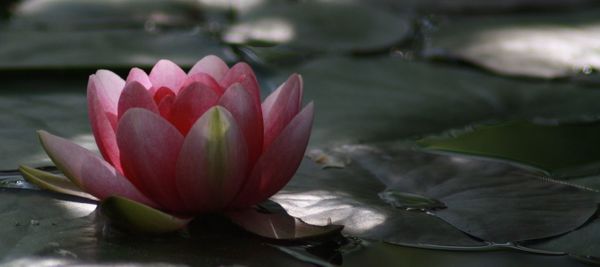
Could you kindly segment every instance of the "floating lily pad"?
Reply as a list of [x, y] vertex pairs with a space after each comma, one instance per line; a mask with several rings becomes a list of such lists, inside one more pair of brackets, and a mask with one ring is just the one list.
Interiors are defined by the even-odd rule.
[[[0, 120], [4, 125], [0, 133], [0, 150], [3, 155], [11, 155], [0, 157], [0, 169], [7, 170], [17, 169], [19, 165], [24, 164], [37, 167], [51, 164], [49, 159], [43, 151], [36, 136], [36, 130], [43, 129], [69, 138], [89, 149], [97, 150], [90, 128], [86, 113], [87, 109], [84, 91], [86, 84], [85, 80], [74, 83], [58, 80], [45, 80], [41, 79], [36, 82], [47, 81], [43, 83], [29, 83], [25, 81], [13, 82], [7, 82], [0, 98]], [[68, 89], [78, 89], [78, 91], [68, 91]], [[42, 88], [45, 94], [39, 93]]]
[[[314, 100], [316, 113], [311, 142], [313, 146], [324, 147], [333, 144], [344, 144], [360, 142], [368, 143], [410, 139], [484, 121], [543, 118], [576, 120], [586, 117], [597, 117], [600, 113], [600, 91], [586, 90], [571, 84], [538, 83], [497, 77], [471, 70], [459, 69], [419, 62], [409, 62], [396, 58], [376, 58], [364, 59], [342, 58], [325, 58], [309, 62], [292, 70], [303, 75], [306, 100]], [[283, 75], [274, 79], [273, 88], [288, 76]]]
[[395, 266], [400, 263], [406, 266], [417, 266], [440, 267], [454, 266], [469, 267], [503, 267], [507, 266], [516, 267], [544, 266], [549, 267], [583, 267], [588, 265], [572, 260], [565, 256], [545, 256], [507, 251], [475, 252], [463, 252], [432, 250], [402, 247], [392, 245], [381, 242], [363, 242], [354, 248], [350, 247], [344, 255], [344, 262], [343, 266], [353, 267], [370, 266]]
[[461, 13], [459, 12], [473, 13], [477, 12], [484, 13], [494, 13], [514, 11], [525, 10], [539, 10], [572, 8], [597, 3], [593, 0], [489, 0], [485, 1], [471, 0], [456, 0], [452, 1], [440, 0], [405, 0], [401, 1], [389, 0], [378, 0], [383, 4], [400, 9], [409, 9], [424, 12], [449, 13]]
[[[497, 244], [549, 237], [570, 231], [584, 224], [596, 211], [596, 197], [594, 193], [569, 186], [538, 179], [535, 175], [503, 163], [491, 162], [446, 155], [437, 155], [400, 148], [394, 149], [390, 155], [376, 148], [365, 146], [345, 146], [346, 153], [352, 156], [354, 165], [360, 166], [367, 174], [349, 166], [342, 170], [326, 170], [304, 167], [284, 190], [273, 199], [282, 204], [291, 215], [297, 216], [310, 223], [324, 224], [326, 220], [345, 225], [345, 231], [352, 235], [395, 243], [401, 243], [458, 246], [465, 238], [459, 238], [452, 229], [443, 229], [444, 224], [433, 219], [431, 213], [457, 228], [474, 236]], [[382, 192], [411, 193], [439, 201], [442, 205], [431, 207], [428, 214], [415, 211], [409, 212], [378, 196]]]
[[525, 246], [533, 247], [539, 249], [559, 251], [565, 252], [574, 257], [580, 260], [592, 262], [600, 265], [600, 245], [598, 242], [600, 235], [600, 220], [596, 217], [591, 222], [580, 228], [564, 235], [551, 239], [532, 243]]
[[381, 240], [397, 244], [405, 244], [419, 246], [443, 246], [469, 248], [480, 248], [489, 246], [489, 244], [472, 239], [436, 217], [420, 212], [394, 208], [379, 198], [377, 194], [385, 189], [384, 185], [371, 175], [353, 166], [349, 166], [343, 169], [328, 169], [324, 170], [312, 162], [305, 161], [297, 174], [285, 188], [276, 195], [272, 199], [280, 204], [293, 216], [301, 218], [305, 222], [318, 225], [339, 224], [344, 225], [344, 233], [355, 236], [377, 240]]
[[135, 28], [154, 27], [158, 25], [171, 26], [191, 26], [197, 23], [200, 18], [201, 10], [197, 2], [190, 0], [156, 0], [150, 1], [140, 0], [110, 1], [95, 0], [87, 1], [65, 0], [27, 0], [21, 2], [13, 8], [10, 24], [11, 28], [22, 29], [61, 30], [84, 29], [106, 29], [114, 27], [125, 28]]
[[600, 44], [596, 41], [600, 36], [600, 10], [595, 9], [586, 12], [526, 15], [501, 16], [495, 17], [491, 16], [457, 19], [441, 25], [431, 37], [431, 43], [424, 52], [430, 56], [463, 60], [500, 74], [545, 78], [556, 78], [590, 74], [596, 69], [600, 68]]
[[323, 2], [308, 1], [303, 3], [289, 4], [267, 5], [257, 8], [241, 16], [239, 21], [228, 28], [222, 36], [226, 42], [235, 44], [264, 45], [272, 45], [283, 44], [299, 48], [320, 51], [348, 51], [382, 49], [391, 46], [407, 37], [411, 30], [409, 22], [406, 17], [391, 14], [385, 10], [355, 3]]
[[131, 266], [183, 266], [230, 266], [234, 265], [255, 266], [313, 266], [285, 254], [279, 250], [254, 238], [249, 238], [236, 232], [234, 226], [220, 222], [202, 226], [188, 235], [152, 236], [131, 235], [110, 227], [93, 212], [97, 204], [81, 202], [76, 198], [64, 198], [64, 196], [35, 190], [0, 189], [0, 235], [3, 239], [0, 243], [0, 266], [48, 266], [83, 265], [106, 266], [124, 265]]
[[143, 67], [150, 67], [160, 59], [167, 58], [183, 66], [191, 66], [204, 55], [211, 54], [224, 57], [224, 49], [218, 45], [217, 41], [203, 33], [183, 30], [155, 33], [138, 30], [104, 30], [98, 31], [53, 32], [9, 31], [1, 32], [0, 37], [3, 41], [0, 51], [0, 70], [6, 70], [36, 68], [52, 68], [56, 69], [79, 68], [129, 68], [134, 66]]
[[429, 154], [400, 147], [394, 148], [389, 152], [366, 146], [348, 146], [347, 153], [351, 154], [355, 162], [387, 186], [387, 192], [410, 192], [438, 200], [445, 205], [445, 208], [437, 208], [430, 212], [461, 230], [479, 238], [497, 243], [503, 243], [549, 237], [570, 231], [584, 224], [596, 211], [596, 197], [595, 193], [566, 185], [541, 179], [534, 173], [502, 163], [485, 161], [457, 156]]
[[566, 175], [587, 172], [597, 173], [600, 169], [600, 152], [597, 148], [600, 144], [600, 122], [552, 124], [544, 124], [522, 121], [517, 121], [499, 124], [478, 126], [461, 132], [453, 131], [450, 135], [426, 138], [419, 141], [420, 144], [429, 149], [476, 155], [509, 160], [535, 167], [549, 173]]

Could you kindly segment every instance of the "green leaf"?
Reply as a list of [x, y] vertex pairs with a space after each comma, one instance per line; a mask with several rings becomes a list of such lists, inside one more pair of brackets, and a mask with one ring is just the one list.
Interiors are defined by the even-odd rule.
[[[459, 232], [437, 219], [441, 219], [460, 230], [483, 240], [499, 245], [520, 241], [550, 237], [571, 231], [585, 223], [596, 211], [596, 194], [582, 189], [538, 178], [534, 173], [504, 163], [492, 162], [456, 156], [430, 154], [397, 144], [388, 143], [382, 146], [390, 148], [384, 150], [373, 146], [359, 145], [353, 146], [347, 145], [337, 149], [338, 153], [344, 153], [352, 158], [352, 164], [343, 169], [331, 169], [323, 170], [311, 163], [305, 163], [287, 187], [273, 198], [292, 215], [312, 224], [323, 224], [328, 217], [334, 223], [344, 225], [346, 233], [360, 237], [402, 244], [432, 247], [446, 246], [472, 250], [478, 243], [470, 243], [466, 236], [460, 237]], [[381, 196], [381, 192], [405, 192], [441, 202], [446, 208], [431, 209], [426, 213], [407, 211], [389, 199]]]
[[61, 175], [58, 175], [33, 168], [23, 165], [19, 166], [19, 170], [25, 179], [29, 182], [36, 185], [41, 188], [56, 192], [80, 197], [87, 198], [93, 200], [97, 200], [96, 198], [85, 192], [80, 189], [80, 188], [65, 177]]
[[600, 265], [600, 245], [598, 242], [598, 237], [600, 237], [600, 220], [597, 216], [588, 223], [582, 227], [571, 232], [555, 238], [546, 240], [532, 242], [524, 246], [540, 249], [565, 252], [574, 257], [581, 260], [586, 260]]
[[126, 198], [114, 196], [105, 199], [101, 202], [100, 207], [103, 215], [107, 216], [111, 222], [118, 226], [137, 232], [148, 233], [154, 233], [158, 234], [171, 232], [182, 229], [192, 220], [188, 218], [177, 217]]
[[[595, 4], [594, 0], [547, 0], [543, 1], [533, 0], [490, 0], [486, 1], [470, 0], [457, 0], [453, 1], [439, 0], [411, 0], [407, 1], [385, 0], [377, 0], [374, 2], [380, 3], [385, 7], [391, 7], [396, 9], [412, 11], [417, 10], [426, 13], [439, 13], [443, 14], [452, 13], [462, 13], [471, 14], [475, 13], [488, 15], [490, 13], [511, 12], [516, 13], [525, 11], [540, 10], [562, 10]], [[368, 0], [370, 4], [374, 0]], [[531, 13], [526, 13], [531, 16]]]
[[265, 238], [280, 240], [291, 241], [308, 240], [320, 238], [329, 237], [340, 232], [344, 226], [330, 224], [323, 226], [319, 226], [308, 224], [297, 218], [290, 216], [284, 212], [280, 212], [272, 213], [262, 212], [252, 208], [242, 210], [227, 212], [226, 215], [231, 221], [247, 231]]
[[532, 254], [509, 251], [469, 252], [443, 251], [402, 247], [396, 246], [382, 242], [362, 242], [354, 247], [347, 248], [347, 253], [344, 253], [344, 266], [350, 267], [371, 266], [395, 266], [400, 263], [409, 266], [448, 267], [446, 266], [479, 267], [483, 266], [492, 267], [503, 267], [507, 266], [516, 267], [544, 266], [547, 267], [582, 267], [589, 266], [562, 256], [543, 256]]
[[436, 209], [446, 208], [445, 204], [438, 200], [430, 198], [417, 194], [396, 191], [394, 190], [386, 190], [378, 194], [381, 199], [396, 208], [411, 209], [419, 209], [423, 210]]
[[[468, 69], [451, 68], [446, 65], [437, 65], [419, 62], [410, 62], [395, 58], [375, 58], [366, 59], [346, 58], [323, 58], [307, 62], [299, 67], [294, 67], [293, 71], [303, 75], [305, 99], [313, 100], [318, 110], [311, 139], [311, 145], [322, 148], [332, 145], [359, 143], [379, 143], [388, 141], [411, 140], [423, 136], [486, 121], [497, 121], [513, 119], [530, 119], [541, 118], [578, 121], [585, 117], [596, 118], [600, 113], [600, 105], [596, 104], [600, 96], [600, 90], [587, 90], [571, 84], [559, 83], [539, 83], [498, 77]], [[285, 80], [290, 71], [281, 70], [281, 75], [274, 78], [273, 87]]]
[[[202, 55], [213, 54], [224, 57], [223, 48], [219, 46], [218, 42], [203, 32], [191, 32], [187, 30], [177, 30], [161, 33], [156, 33], [139, 30], [103, 30], [99, 31], [47, 32], [19, 31], [1, 31], [0, 39], [4, 40], [0, 52], [0, 70], [51, 68], [55, 69], [80, 68], [104, 68], [108, 69], [138, 67], [150, 67], [160, 59], [167, 58], [183, 66], [192, 66]], [[46, 53], [42, 51], [52, 51], [52, 53]], [[134, 44], [145, 44], [142, 46]]]
[[597, 29], [599, 19], [600, 9], [594, 8], [582, 12], [547, 14], [516, 14], [508, 16], [483, 16], [453, 19], [444, 24], [431, 35], [431, 45], [426, 49], [425, 54], [433, 57], [463, 60], [499, 74], [544, 78], [554, 78], [569, 77], [581, 74], [585, 75], [600, 67], [600, 63], [596, 59], [600, 54], [597, 43], [590, 41], [600, 38], [600, 33]]
[[0, 266], [90, 265], [97, 266], [113, 266], [117, 263], [138, 266], [175, 265], [190, 266], [206, 265], [229, 266], [239, 265], [248, 266], [282, 266], [297, 267], [312, 266], [287, 255], [258, 239], [239, 234], [236, 227], [228, 223], [220, 223], [199, 233], [182, 233], [178, 235], [135, 235], [107, 226], [102, 217], [93, 212], [96, 207], [95, 203], [80, 202], [81, 198], [75, 198], [46, 191], [30, 190], [0, 189], [0, 235], [3, 239], [0, 243]]
[[568, 176], [579, 175], [586, 172], [597, 173], [600, 169], [600, 152], [597, 148], [600, 144], [600, 122], [579, 123], [540, 124], [535, 122], [518, 121], [497, 124], [476, 126], [461, 132], [453, 131], [447, 135], [439, 137], [428, 137], [417, 142], [428, 149], [467, 154], [502, 159], [528, 165], [554, 175], [564, 175]]
[[13, 7], [10, 23], [10, 28], [22, 30], [27, 29], [60, 30], [87, 29], [136, 28], [164, 26], [175, 27], [192, 26], [199, 21], [201, 10], [197, 2], [190, 0], [155, 0], [151, 1], [139, 0], [108, 1], [96, 0], [81, 1], [73, 0], [28, 0], [22, 1]]
[[438, 246], [467, 249], [477, 249], [488, 248], [490, 244], [473, 239], [459, 231], [447, 223], [435, 217], [422, 212], [408, 211], [396, 208], [379, 198], [378, 193], [385, 190], [385, 186], [370, 174], [362, 170], [353, 164], [341, 169], [323, 169], [309, 161], [304, 161], [296, 175], [286, 187], [270, 199], [282, 205], [291, 216], [297, 217], [310, 224], [319, 225], [339, 224], [344, 226], [343, 232], [348, 235], [400, 244], [418, 246]]
[[378, 9], [367, 5], [333, 2], [328, 3], [311, 1], [297, 4], [267, 4], [242, 15], [239, 21], [226, 30], [223, 37], [226, 42], [234, 44], [284, 44], [295, 47], [309, 50], [326, 51], [361, 51], [387, 48], [406, 38], [410, 32], [410, 25], [406, 17], [396, 16], [382, 9]]

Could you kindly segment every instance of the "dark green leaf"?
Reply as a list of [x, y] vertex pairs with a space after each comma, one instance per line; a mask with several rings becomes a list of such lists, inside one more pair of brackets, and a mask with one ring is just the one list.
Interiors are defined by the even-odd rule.
[[431, 37], [431, 44], [425, 52], [430, 56], [464, 60], [500, 74], [546, 78], [556, 78], [572, 76], [579, 74], [588, 74], [600, 67], [600, 63], [596, 59], [600, 56], [597, 42], [591, 41], [600, 38], [598, 28], [600, 9], [589, 9], [585, 12], [538, 14], [519, 14], [508, 16], [491, 16], [454, 19], [440, 26]]
[[420, 140], [418, 143], [429, 149], [483, 156], [508, 160], [532, 166], [552, 174], [577, 175], [583, 172], [600, 172], [600, 150], [596, 148], [600, 145], [600, 122], [581, 123], [544, 124], [522, 121], [516, 121], [501, 124], [476, 126], [461, 132], [453, 131], [448, 135], [440, 137], [431, 137]]
[[224, 40], [229, 43], [240, 44], [250, 44], [258, 42], [262, 44], [284, 44], [304, 49], [322, 51], [347, 51], [381, 49], [391, 46], [407, 37], [410, 32], [410, 25], [407, 19], [367, 5], [332, 2], [328, 3], [310, 1], [296, 4], [266, 4], [242, 16], [239, 22], [228, 28], [224, 34]]

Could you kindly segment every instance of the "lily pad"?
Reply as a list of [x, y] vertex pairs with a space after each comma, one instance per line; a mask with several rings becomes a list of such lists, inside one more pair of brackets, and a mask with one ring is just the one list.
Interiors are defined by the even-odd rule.
[[226, 42], [234, 44], [263, 45], [274, 45], [283, 44], [298, 48], [320, 51], [357, 51], [379, 49], [389, 47], [406, 38], [411, 30], [407, 17], [393, 15], [385, 10], [355, 3], [323, 2], [308, 1], [294, 4], [275, 4], [262, 6], [242, 15], [239, 21], [228, 28], [222, 37]]
[[[36, 137], [36, 130], [43, 128], [69, 138], [89, 149], [97, 151], [93, 136], [91, 134], [86, 112], [87, 108], [84, 91], [85, 81], [70, 83], [60, 79], [52, 80], [39, 79], [36, 83], [30, 83], [25, 80], [17, 82], [6, 82], [0, 101], [0, 120], [5, 125], [0, 134], [0, 150], [2, 154], [11, 156], [0, 157], [0, 169], [7, 170], [17, 169], [19, 165], [24, 164], [37, 167], [51, 164], [49, 159], [43, 151]], [[40, 94], [39, 87], [43, 80], [45, 94]], [[68, 91], [68, 89], [78, 89], [78, 91]]]
[[[427, 135], [480, 122], [514, 119], [548, 118], [553, 119], [576, 120], [586, 117], [599, 117], [600, 107], [597, 103], [600, 98], [600, 91], [584, 90], [576, 85], [560, 83], [538, 83], [497, 77], [468, 69], [451, 68], [447, 66], [405, 61], [397, 58], [373, 58], [367, 59], [345, 58], [325, 58], [314, 60], [293, 69], [304, 77], [305, 99], [314, 100], [316, 113], [315, 124], [310, 143], [317, 148], [360, 142], [369, 143], [415, 139], [419, 136]], [[283, 75], [272, 79], [274, 87], [288, 77]]]
[[[46, 32], [24, 31], [6, 31], [0, 33], [3, 44], [0, 48], [0, 70], [6, 70], [40, 68], [60, 69], [77, 68], [129, 68], [134, 66], [143, 67], [150, 67], [160, 59], [167, 58], [183, 66], [191, 66], [197, 61], [200, 55], [213, 54], [224, 57], [224, 48], [220, 47], [217, 42], [205, 33], [188, 30], [176, 30], [159, 33], [148, 32], [141, 30], [103, 30], [101, 31]], [[52, 53], [46, 53], [51, 49]]]
[[[503, 163], [491, 162], [446, 155], [436, 155], [396, 147], [390, 154], [369, 146], [345, 146], [346, 153], [352, 156], [354, 167], [349, 166], [342, 170], [326, 170], [304, 167], [286, 188], [274, 197], [292, 216], [297, 216], [310, 223], [323, 224], [329, 219], [334, 223], [344, 224], [347, 233], [361, 237], [396, 243], [461, 246], [466, 236], [460, 239], [455, 230], [443, 228], [444, 224], [436, 220], [430, 215], [435, 215], [459, 229], [483, 240], [499, 244], [549, 237], [570, 231], [584, 224], [596, 211], [596, 197], [594, 193], [573, 187], [538, 179], [531, 173]], [[406, 211], [378, 196], [382, 192], [406, 192], [438, 200], [444, 207], [436, 206], [427, 213]], [[366, 171], [361, 172], [356, 165]], [[429, 235], [435, 233], [433, 240]]]
[[565, 252], [572, 256], [582, 260], [586, 259], [591, 262], [595, 262], [596, 264], [600, 264], [600, 244], [597, 242], [600, 235], [600, 221], [596, 216], [591, 222], [580, 228], [564, 235], [552, 239], [534, 242], [525, 246], [541, 249]]
[[440, 0], [405, 0], [401, 1], [387, 0], [379, 0], [379, 2], [398, 9], [409, 9], [424, 12], [447, 13], [494, 13], [516, 11], [531, 10], [566, 9], [578, 7], [592, 4], [597, 2], [590, 0], [489, 0], [485, 1], [471, 0], [456, 0], [452, 1]]
[[402, 247], [396, 246], [382, 242], [362, 242], [354, 248], [350, 247], [344, 255], [344, 262], [343, 266], [353, 267], [368, 266], [395, 266], [400, 263], [406, 266], [417, 266], [440, 267], [454, 266], [469, 267], [479, 267], [483, 266], [492, 267], [503, 267], [507, 266], [516, 267], [544, 266], [549, 267], [583, 267], [588, 265], [572, 260], [565, 256], [543, 256], [509, 251], [469, 252], [444, 251]]
[[85, 29], [134, 28], [142, 29], [159, 25], [173, 27], [192, 26], [197, 23], [200, 18], [201, 10], [199, 6], [195, 1], [187, 0], [155, 0], [151, 1], [139, 0], [111, 1], [94, 0], [88, 1], [64, 0], [27, 0], [21, 2], [13, 8], [10, 24], [10, 28], [17, 29], [68, 30]]
[[377, 194], [385, 189], [384, 185], [371, 175], [352, 165], [342, 169], [323, 169], [309, 161], [304, 161], [297, 174], [286, 187], [271, 199], [282, 205], [291, 216], [298, 217], [308, 223], [318, 225], [339, 224], [344, 226], [343, 232], [350, 235], [376, 240], [383, 240], [391, 243], [417, 246], [440, 247], [457, 247], [469, 249], [481, 249], [490, 245], [471, 238], [439, 219], [426, 213], [395, 208], [379, 198]]
[[431, 44], [426, 48], [425, 53], [430, 56], [463, 60], [497, 73], [508, 75], [544, 78], [558, 78], [589, 74], [600, 67], [600, 44], [596, 41], [600, 36], [600, 10], [593, 9], [589, 11], [582, 12], [547, 14], [476, 17], [450, 20], [450, 22], [441, 25], [431, 37]]
[[532, 166], [545, 172], [557, 175], [581, 174], [581, 172], [597, 173], [600, 169], [600, 152], [597, 148], [600, 140], [600, 122], [551, 124], [545, 124], [523, 121], [515, 121], [506, 123], [491, 125], [483, 125], [468, 129], [463, 132], [454, 131], [449, 135], [438, 137], [430, 137], [420, 140], [418, 143], [429, 149], [476, 155], [488, 157], [504, 159]]
[[390, 152], [366, 146], [348, 146], [347, 150], [357, 164], [368, 171], [386, 186], [386, 192], [410, 192], [438, 200], [447, 207], [431, 210], [431, 213], [470, 235], [496, 243], [504, 243], [549, 237], [570, 231], [584, 224], [596, 211], [596, 195], [592, 192], [540, 178], [534, 173], [502, 163], [485, 161], [457, 156], [445, 155], [435, 155], [395, 146]]
[[108, 225], [93, 212], [97, 204], [84, 203], [77, 198], [66, 198], [62, 195], [33, 190], [0, 189], [0, 234], [2, 238], [0, 245], [0, 266], [28, 266], [83, 265], [106, 266], [124, 265], [131, 266], [198, 266], [230, 266], [234, 265], [255, 266], [313, 266], [285, 254], [279, 250], [254, 238], [249, 238], [236, 232], [234, 226], [221, 223], [204, 224], [190, 234], [162, 236], [143, 236], [124, 233]]

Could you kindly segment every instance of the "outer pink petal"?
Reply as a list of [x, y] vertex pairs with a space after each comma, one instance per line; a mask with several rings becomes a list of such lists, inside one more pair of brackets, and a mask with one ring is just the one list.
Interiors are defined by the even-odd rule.
[[193, 83], [200, 83], [206, 86], [207, 87], [212, 88], [219, 96], [223, 94], [224, 90], [224, 89], [213, 77], [208, 74], [204, 73], [195, 73], [197, 74], [192, 74], [186, 79], [181, 88], [183, 88], [187, 87]]
[[219, 101], [219, 105], [223, 106], [230, 112], [242, 131], [248, 148], [249, 165], [252, 166], [261, 154], [263, 146], [263, 122], [260, 116], [260, 112], [253, 103], [252, 97], [240, 84], [236, 83], [229, 87]]
[[125, 113], [119, 122], [117, 133], [117, 140], [121, 153], [121, 161], [125, 175], [143, 192], [168, 210], [173, 211], [179, 211], [182, 204], [175, 186], [175, 169], [177, 158], [183, 142], [183, 136], [167, 121], [158, 115], [145, 109], [137, 108], [132, 108]]
[[249, 178], [246, 182], [232, 205], [235, 207], [247, 207], [263, 201], [284, 187], [294, 174], [299, 166], [301, 162], [308, 143], [312, 126], [314, 110], [312, 101], [291, 121], [272, 144], [261, 156], [255, 165]]
[[297, 74], [292, 74], [284, 84], [282, 84], [279, 88], [266, 98], [262, 105], [262, 109], [264, 124], [264, 149], [268, 148], [271, 143], [278, 137], [281, 132], [296, 115], [300, 111], [302, 98], [302, 90], [303, 84], [301, 76]]
[[132, 108], [143, 108], [158, 114], [158, 108], [150, 94], [142, 84], [136, 81], [134, 81], [126, 84], [126, 85], [119, 99], [118, 108], [118, 118], [120, 119], [126, 112], [128, 110]]
[[124, 177], [119, 174], [112, 166], [93, 153], [85, 149], [80, 146], [60, 137], [55, 136], [44, 131], [39, 131], [38, 133], [43, 147], [52, 160], [61, 171], [72, 181], [79, 186], [85, 191], [101, 200], [111, 196], [119, 196], [134, 200], [155, 207], [159, 207], [156, 203], [146, 197]]
[[157, 62], [154, 66], [150, 73], [149, 78], [152, 84], [153, 89], [152, 90], [153, 93], [158, 89], [162, 87], [166, 87], [172, 90], [177, 94], [181, 85], [188, 75], [177, 65], [171, 61], [163, 59]]
[[136, 68], [132, 68], [129, 73], [127, 77], [126, 82], [129, 83], [135, 81], [136, 81], [142, 84], [146, 89], [150, 89], [152, 86], [152, 84], [148, 75], [142, 69]]
[[256, 106], [260, 108], [260, 88], [258, 82], [254, 73], [251, 67], [247, 63], [241, 62], [233, 66], [225, 75], [219, 82], [223, 88], [228, 88], [235, 83], [241, 84], [250, 94], [253, 98]]
[[183, 200], [189, 212], [206, 212], [218, 210], [227, 206], [233, 199], [239, 190], [246, 176], [247, 160], [247, 152], [244, 138], [233, 117], [224, 107], [216, 106], [207, 111], [193, 126], [186, 138], [177, 163], [177, 186]]
[[170, 120], [184, 136], [186, 135], [192, 126], [208, 109], [216, 104], [218, 100], [218, 95], [214, 92], [212, 88], [208, 87], [201, 83], [196, 82], [182, 89], [182, 91], [178, 94], [171, 110]]
[[[116, 141], [115, 131], [117, 118], [117, 109], [116, 102], [112, 103], [114, 97], [118, 100], [119, 95], [113, 96], [113, 91], [120, 93], [122, 89], [109, 88], [105, 87], [108, 82], [100, 83], [97, 75], [91, 75], [89, 79], [87, 90], [88, 114], [94, 136], [98, 147], [104, 158], [116, 168], [121, 171], [118, 147]], [[102, 74], [106, 76], [111, 77], [111, 74]], [[120, 84], [117, 80], [117, 85]]]
[[122, 78], [110, 71], [106, 70], [98, 70], [95, 75], [91, 75], [89, 80], [88, 87], [88, 93], [90, 93], [89, 90], [90, 84], [93, 84], [95, 88], [95, 94], [104, 111], [110, 113], [117, 114], [117, 106], [119, 97], [125, 85], [125, 83]]
[[229, 69], [227, 65], [223, 60], [216, 56], [212, 55], [208, 55], [203, 58], [196, 63], [189, 72], [188, 75], [192, 75], [198, 73], [205, 73], [211, 76], [216, 80], [221, 80]]

